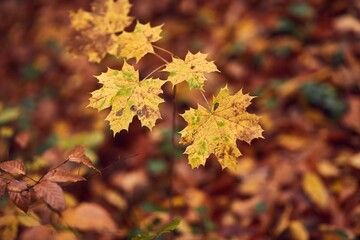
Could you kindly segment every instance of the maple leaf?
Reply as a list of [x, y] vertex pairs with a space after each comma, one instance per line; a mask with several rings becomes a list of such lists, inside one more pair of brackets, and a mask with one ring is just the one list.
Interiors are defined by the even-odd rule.
[[213, 61], [207, 61], [206, 59], [207, 55], [199, 52], [195, 54], [188, 52], [184, 60], [177, 58], [173, 57], [172, 62], [166, 65], [166, 67], [163, 71], [169, 72], [169, 76], [167, 80], [171, 82], [174, 86], [182, 81], [186, 81], [189, 85], [190, 88], [202, 89], [206, 78], [203, 73], [207, 73], [219, 71]]
[[103, 57], [108, 53], [114, 54], [117, 50], [118, 46], [116, 33], [123, 31], [132, 21], [132, 17], [128, 16], [131, 6], [128, 0], [106, 0], [104, 5], [104, 0], [95, 0], [92, 5], [91, 12], [84, 11], [80, 9], [76, 12], [70, 12], [70, 18], [72, 27], [77, 31], [72, 38], [69, 44], [70, 51], [76, 55], [88, 55], [89, 61], [100, 62]]
[[154, 53], [154, 49], [151, 43], [157, 41], [161, 39], [161, 31], [162, 25], [154, 27], [150, 27], [150, 23], [144, 24], [137, 22], [135, 27], [132, 32], [124, 32], [118, 36], [118, 42], [121, 47], [120, 51], [119, 56], [129, 59], [134, 57], [137, 61], [148, 53]]
[[190, 165], [194, 168], [205, 164], [207, 157], [213, 153], [217, 158], [223, 169], [227, 167], [235, 171], [237, 167], [236, 157], [242, 156], [236, 145], [236, 140], [239, 139], [250, 143], [253, 138], [262, 138], [262, 128], [258, 123], [260, 118], [253, 114], [246, 112], [246, 108], [250, 105], [252, 97], [247, 94], [244, 95], [241, 91], [231, 96], [227, 87], [221, 89], [218, 95], [214, 98], [211, 111], [199, 105], [197, 109], [191, 109], [182, 114], [183, 118], [187, 121], [188, 125], [181, 132], [180, 144], [191, 144], [185, 149], [185, 154], [188, 154]]
[[121, 71], [108, 68], [108, 72], [100, 74], [97, 78], [103, 87], [93, 92], [88, 106], [101, 110], [111, 106], [112, 108], [106, 119], [110, 122], [110, 127], [113, 131], [114, 135], [122, 130], [127, 130], [129, 125], [132, 121], [133, 117], [136, 115], [143, 125], [147, 127], [151, 130], [155, 125], [157, 119], [161, 118], [158, 105], [164, 101], [158, 95], [162, 92], [161, 87], [165, 82], [158, 79], [145, 79], [139, 82], [139, 73], [131, 66], [125, 62]]

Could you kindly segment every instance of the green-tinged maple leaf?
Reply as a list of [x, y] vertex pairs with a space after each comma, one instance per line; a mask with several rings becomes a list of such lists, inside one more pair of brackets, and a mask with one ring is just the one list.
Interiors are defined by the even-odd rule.
[[116, 33], [123, 31], [131, 22], [132, 18], [128, 16], [131, 6], [128, 0], [95, 0], [92, 5], [91, 12], [87, 12], [80, 9], [76, 12], [70, 12], [71, 26], [77, 31], [72, 38], [69, 44], [70, 51], [76, 55], [88, 55], [89, 61], [100, 62], [103, 57], [108, 53], [115, 54], [118, 50], [118, 45]]
[[188, 52], [184, 60], [177, 58], [173, 58], [172, 62], [168, 64], [163, 71], [169, 72], [168, 82], [169, 80], [174, 86], [180, 82], [185, 81], [189, 84], [190, 88], [202, 89], [203, 86], [206, 79], [203, 73], [207, 73], [219, 71], [213, 61], [207, 61], [206, 59], [207, 55], [199, 52], [195, 54]]
[[134, 57], [137, 61], [148, 53], [154, 53], [153, 47], [151, 43], [157, 41], [161, 39], [162, 25], [154, 27], [150, 27], [150, 23], [144, 24], [137, 22], [135, 27], [132, 32], [124, 32], [118, 36], [118, 42], [121, 47], [120, 50], [119, 56], [129, 59]]
[[237, 157], [242, 156], [236, 145], [236, 140], [239, 139], [250, 143], [253, 138], [262, 138], [262, 129], [259, 123], [259, 117], [253, 114], [246, 112], [246, 108], [250, 105], [252, 97], [239, 91], [234, 95], [230, 95], [227, 87], [221, 89], [218, 95], [214, 98], [211, 111], [199, 105], [197, 109], [191, 109], [187, 111], [182, 115], [189, 125], [181, 131], [181, 135], [180, 144], [190, 144], [186, 149], [185, 154], [188, 154], [189, 162], [193, 169], [205, 163], [210, 154], [215, 154], [223, 169], [227, 167], [236, 171], [237, 165]]
[[158, 79], [145, 79], [139, 82], [139, 73], [131, 66], [125, 62], [121, 71], [111, 69], [97, 77], [100, 83], [103, 84], [103, 87], [93, 92], [91, 97], [89, 106], [101, 110], [111, 106], [112, 108], [106, 119], [109, 121], [111, 129], [113, 130], [114, 134], [123, 130], [127, 130], [134, 116], [138, 117], [142, 124], [152, 130], [157, 119], [161, 118], [158, 105], [164, 101], [158, 95], [162, 92], [161, 87], [165, 82]]

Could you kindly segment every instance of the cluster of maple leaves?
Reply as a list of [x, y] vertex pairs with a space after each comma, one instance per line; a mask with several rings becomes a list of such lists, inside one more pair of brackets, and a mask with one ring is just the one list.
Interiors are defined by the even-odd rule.
[[[160, 40], [161, 26], [152, 28], [149, 23], [144, 25], [137, 22], [132, 32], [122, 32], [130, 23], [131, 19], [128, 15], [131, 4], [126, 0], [115, 1], [111, 0], [97, 0], [92, 5], [92, 12], [79, 11], [71, 14], [72, 25], [78, 32], [81, 38], [93, 38], [79, 46], [88, 57], [90, 61], [98, 61], [105, 56], [106, 52], [125, 59], [132, 59], [139, 60], [148, 53], [152, 53], [164, 61], [164, 65], [157, 68], [152, 73], [161, 70], [168, 73], [168, 78], [164, 80], [146, 77], [140, 81], [139, 72], [125, 62], [120, 71], [111, 69], [97, 77], [103, 87], [93, 92], [89, 106], [101, 110], [112, 107], [107, 119], [114, 134], [122, 130], [126, 130], [136, 115], [142, 124], [151, 130], [155, 125], [157, 119], [161, 118], [159, 106], [163, 101], [158, 95], [162, 92], [161, 86], [168, 81], [174, 86], [182, 82], [187, 82], [190, 88], [202, 91], [206, 78], [204, 74], [218, 71], [216, 65], [211, 61], [206, 60], [207, 55], [200, 53], [193, 54], [189, 51], [184, 60], [175, 56], [170, 52], [159, 47], [154, 47], [172, 55], [171, 63], [155, 52], [152, 42]], [[260, 118], [245, 111], [250, 104], [251, 97], [242, 93], [241, 91], [232, 96], [226, 85], [213, 100], [211, 106], [208, 102], [206, 107], [199, 105], [197, 109], [188, 110], [182, 115], [189, 125], [181, 133], [180, 143], [190, 145], [185, 152], [189, 157], [189, 163], [194, 168], [205, 165], [206, 159], [212, 154], [216, 155], [223, 169], [228, 167], [235, 171], [237, 167], [237, 159], [241, 154], [236, 145], [236, 140], [240, 139], [250, 143], [252, 139], [262, 137], [262, 129], [258, 123]], [[96, 45], [100, 43], [107, 48], [100, 53]], [[103, 38], [109, 40], [104, 42]]]

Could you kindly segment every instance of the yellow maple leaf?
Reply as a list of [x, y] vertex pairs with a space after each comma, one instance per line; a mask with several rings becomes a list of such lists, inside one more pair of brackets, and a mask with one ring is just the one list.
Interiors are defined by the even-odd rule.
[[125, 62], [121, 71], [108, 68], [110, 69], [106, 72], [96, 77], [103, 86], [103, 87], [93, 92], [88, 106], [101, 110], [111, 106], [111, 110], [106, 119], [110, 122], [110, 127], [115, 134], [124, 129], [126, 131], [134, 116], [138, 117], [142, 124], [152, 130], [157, 119], [161, 118], [158, 106], [160, 103], [164, 102], [158, 95], [162, 92], [161, 87], [164, 83], [164, 81], [157, 79], [145, 79], [141, 81], [139, 79], [139, 73], [131, 66]]
[[120, 51], [119, 56], [129, 59], [134, 57], [137, 61], [148, 53], [154, 53], [153, 47], [151, 43], [157, 41], [161, 39], [160, 35], [162, 31], [162, 25], [154, 27], [150, 27], [150, 23], [144, 24], [137, 22], [135, 27], [132, 32], [124, 32], [118, 36], [118, 42], [121, 47]]
[[236, 158], [242, 155], [236, 145], [236, 140], [239, 139], [250, 143], [253, 138], [262, 138], [262, 129], [259, 124], [259, 117], [253, 114], [246, 112], [246, 108], [250, 105], [252, 97], [247, 94], [244, 94], [240, 91], [231, 96], [227, 87], [221, 89], [218, 95], [214, 98], [211, 111], [199, 105], [197, 109], [191, 109], [187, 111], [182, 115], [188, 124], [181, 132], [180, 144], [190, 144], [185, 151], [188, 156], [190, 165], [194, 168], [205, 164], [206, 160], [210, 154], [215, 154], [223, 169], [227, 167], [235, 171], [237, 167]]
[[174, 86], [179, 83], [186, 80], [190, 88], [202, 89], [203, 86], [206, 79], [203, 73], [207, 73], [219, 71], [213, 61], [207, 61], [206, 59], [207, 55], [199, 52], [195, 54], [188, 52], [184, 60], [177, 58], [173, 57], [172, 62], [168, 64], [163, 71], [169, 72], [168, 82], [169, 80]]
[[70, 15], [71, 25], [76, 31], [73, 35], [69, 44], [69, 50], [75, 55], [88, 55], [89, 61], [100, 62], [103, 57], [108, 53], [113, 54], [118, 51], [118, 45], [116, 33], [123, 31], [131, 22], [132, 18], [128, 16], [131, 6], [128, 0], [116, 0], [118, 1], [110, 0], [95, 0], [92, 5], [90, 13], [81, 9], [76, 12], [71, 12]]

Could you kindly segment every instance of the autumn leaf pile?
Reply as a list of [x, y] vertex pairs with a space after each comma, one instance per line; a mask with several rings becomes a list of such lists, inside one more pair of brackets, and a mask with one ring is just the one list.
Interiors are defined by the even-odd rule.
[[[171, 232], [172, 239], [357, 239], [360, 234], [359, 172], [360, 168], [360, 110], [360, 49], [358, 43], [360, 21], [357, 14], [360, 8], [356, 1], [232, 1], [148, 1], [144, 0], [126, 1], [57, 1], [11, 1], [5, 1], [0, 10], [0, 66], [0, 195], [0, 234], [2, 239], [149, 239]], [[91, 162], [68, 162], [59, 168], [78, 144], [84, 146], [84, 153]], [[171, 145], [174, 102], [177, 106], [175, 118], [175, 141], [181, 143], [174, 149]], [[170, 216], [169, 192], [170, 180], [173, 187], [173, 215]], [[258, 121], [262, 125], [264, 139], [249, 140], [248, 136], [260, 137]], [[176, 157], [173, 168], [170, 163], [174, 153]], [[75, 60], [68, 52], [79, 56]], [[79, 159], [76, 153], [73, 160]]]

